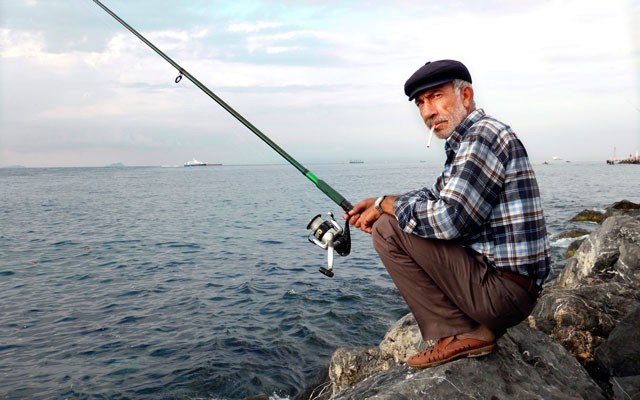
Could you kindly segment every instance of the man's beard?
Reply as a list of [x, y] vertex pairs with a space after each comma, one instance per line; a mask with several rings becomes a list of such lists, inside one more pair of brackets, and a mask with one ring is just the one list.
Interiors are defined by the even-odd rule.
[[425, 121], [428, 128], [440, 122], [447, 121], [449, 125], [446, 131], [442, 131], [437, 134], [438, 137], [445, 139], [451, 136], [453, 132], [467, 116], [469, 114], [463, 104], [460, 94], [457, 94], [455, 103], [452, 111], [448, 113], [448, 115], [443, 116], [439, 116], [433, 119], [430, 119]]

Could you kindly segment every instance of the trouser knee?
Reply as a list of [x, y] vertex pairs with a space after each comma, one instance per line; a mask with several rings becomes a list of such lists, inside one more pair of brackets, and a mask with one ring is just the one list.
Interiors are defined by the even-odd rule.
[[391, 216], [384, 214], [379, 218], [373, 226], [372, 231], [372, 239], [374, 248], [379, 255], [388, 254], [390, 249], [390, 244], [388, 239], [392, 234], [394, 230], [393, 224], [397, 224], [397, 221]]

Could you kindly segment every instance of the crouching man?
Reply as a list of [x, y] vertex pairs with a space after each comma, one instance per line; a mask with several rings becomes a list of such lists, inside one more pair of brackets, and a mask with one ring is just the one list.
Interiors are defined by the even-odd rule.
[[417, 322], [424, 340], [438, 339], [436, 345], [411, 357], [407, 365], [419, 368], [438, 365], [461, 357], [475, 357], [488, 354], [494, 349], [496, 340], [506, 329], [519, 323], [532, 311], [542, 284], [550, 272], [549, 246], [539, 191], [534, 173], [524, 146], [510, 127], [475, 107], [471, 76], [467, 68], [459, 61], [441, 60], [422, 65], [407, 81], [404, 88], [409, 99], [414, 101], [427, 127], [440, 139], [445, 140], [446, 161], [442, 172], [433, 185], [400, 195], [388, 195], [362, 200], [344, 217], [351, 224], [372, 235], [374, 247]]

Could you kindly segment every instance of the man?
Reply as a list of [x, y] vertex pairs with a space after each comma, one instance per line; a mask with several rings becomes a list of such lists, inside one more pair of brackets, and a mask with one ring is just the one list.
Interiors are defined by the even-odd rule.
[[409, 358], [408, 365], [419, 368], [437, 365], [462, 357], [475, 357], [488, 354], [494, 349], [496, 340], [505, 330], [526, 318], [534, 307], [540, 288], [550, 271], [548, 238], [537, 183], [525, 149], [509, 126], [489, 116], [481, 109], [476, 109], [470, 73], [461, 62], [450, 60], [440, 60], [423, 65], [407, 81], [404, 88], [409, 100], [414, 100], [425, 123], [439, 139], [444, 139], [447, 158], [442, 173], [431, 188], [424, 188], [401, 195], [386, 195], [361, 201], [344, 218], [356, 227], [373, 235], [374, 246], [394, 282], [416, 319], [424, 340], [439, 339], [436, 345]]

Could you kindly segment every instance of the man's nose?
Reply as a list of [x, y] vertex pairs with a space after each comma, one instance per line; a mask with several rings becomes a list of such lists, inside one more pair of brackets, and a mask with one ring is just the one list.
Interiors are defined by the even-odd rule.
[[419, 110], [421, 115], [424, 121], [425, 121], [434, 117], [436, 113], [434, 107], [432, 107], [428, 102], [424, 102], [420, 105]]

